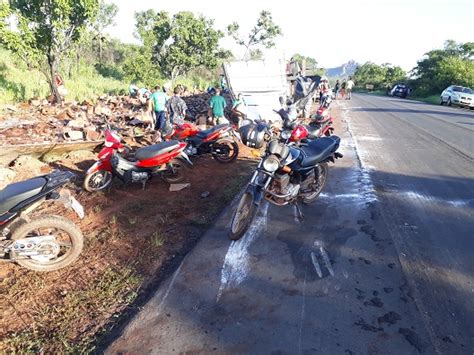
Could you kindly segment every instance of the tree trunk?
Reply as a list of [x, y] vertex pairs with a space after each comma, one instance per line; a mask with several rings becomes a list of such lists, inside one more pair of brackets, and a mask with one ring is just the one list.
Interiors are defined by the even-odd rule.
[[54, 55], [48, 55], [48, 63], [50, 71], [50, 76], [49, 81], [51, 92], [53, 95], [55, 99], [55, 101], [58, 105], [62, 105], [62, 98], [58, 90], [55, 78], [55, 75], [57, 71], [57, 61]]
[[102, 64], [102, 39], [100, 35], [99, 36], [99, 63]]

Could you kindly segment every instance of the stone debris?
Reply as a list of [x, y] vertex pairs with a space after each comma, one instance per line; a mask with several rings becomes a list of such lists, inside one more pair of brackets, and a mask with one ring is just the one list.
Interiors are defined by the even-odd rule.
[[[0, 141], [2, 145], [11, 145], [58, 142], [83, 140], [90, 141], [97, 141], [103, 138], [102, 132], [108, 127], [119, 130], [121, 135], [125, 137], [142, 137], [147, 136], [151, 139], [154, 133], [153, 126], [154, 121], [149, 103], [143, 99], [133, 98], [129, 96], [100, 96], [95, 103], [87, 100], [80, 103], [73, 101], [67, 101], [61, 106], [57, 106], [44, 99], [33, 98], [27, 103], [22, 103], [15, 105], [7, 105], [0, 109]], [[205, 127], [208, 113], [208, 103], [211, 96], [207, 93], [191, 94], [187, 93], [182, 96], [188, 107], [187, 118]], [[227, 113], [230, 113], [231, 101], [230, 97], [225, 95], [228, 104]]]

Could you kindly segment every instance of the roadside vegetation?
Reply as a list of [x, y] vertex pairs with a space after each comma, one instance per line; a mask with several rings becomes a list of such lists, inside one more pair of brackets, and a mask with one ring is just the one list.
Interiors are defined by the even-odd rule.
[[357, 89], [362, 92], [367, 91], [367, 85], [373, 86], [373, 90], [369, 90], [374, 93], [386, 92], [387, 87], [391, 87], [398, 83], [404, 83], [410, 86], [413, 90], [411, 97], [422, 101], [439, 104], [439, 96], [444, 89], [451, 85], [459, 85], [474, 88], [474, 62], [472, 59], [474, 55], [474, 42], [460, 43], [451, 40], [447, 40], [443, 49], [436, 49], [428, 52], [417, 62], [417, 66], [407, 74], [402, 68], [388, 64], [379, 65], [369, 62], [362, 65], [357, 68], [353, 76]]

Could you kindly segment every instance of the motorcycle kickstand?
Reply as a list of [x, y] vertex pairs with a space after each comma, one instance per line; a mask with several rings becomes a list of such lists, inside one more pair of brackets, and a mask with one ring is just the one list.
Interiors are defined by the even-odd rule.
[[300, 220], [304, 219], [304, 216], [298, 204], [298, 203], [295, 202], [294, 205], [298, 214], [298, 217]]

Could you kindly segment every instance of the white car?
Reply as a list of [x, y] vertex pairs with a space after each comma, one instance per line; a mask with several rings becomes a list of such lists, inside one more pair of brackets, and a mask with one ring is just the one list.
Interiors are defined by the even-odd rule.
[[447, 104], [449, 107], [453, 104], [461, 106], [470, 107], [470, 108], [474, 107], [474, 93], [472, 89], [465, 87], [453, 85], [445, 89], [442, 93], [440, 97], [440, 105]]

